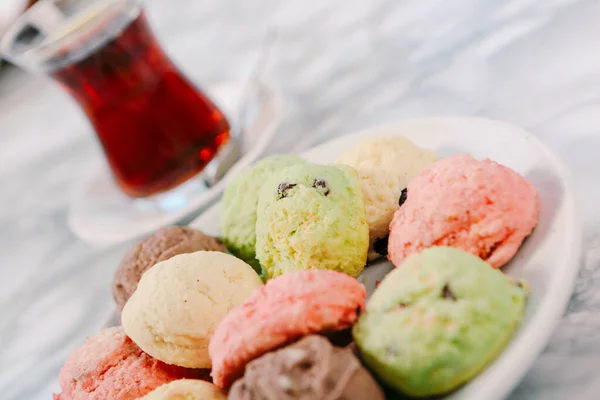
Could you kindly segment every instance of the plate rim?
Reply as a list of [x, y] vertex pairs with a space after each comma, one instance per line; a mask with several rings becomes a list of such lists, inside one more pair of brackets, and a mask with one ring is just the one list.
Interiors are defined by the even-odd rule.
[[[552, 165], [564, 188], [564, 204], [566, 217], [571, 223], [567, 225], [564, 236], [570, 238], [569, 244], [563, 253], [559, 278], [552, 279], [547, 290], [551, 294], [546, 301], [540, 303], [538, 310], [532, 316], [526, 333], [517, 338], [513, 337], [499, 356], [482, 371], [492, 367], [503, 353], [508, 350], [516, 354], [498, 366], [499, 370], [495, 373], [494, 378], [478, 389], [477, 396], [489, 400], [500, 400], [506, 398], [519, 384], [548, 343], [567, 307], [574, 290], [578, 273], [581, 267], [583, 244], [583, 228], [579, 197], [571, 171], [558, 155], [537, 137], [522, 127], [508, 122], [489, 118], [466, 116], [443, 116], [439, 117], [409, 118], [376, 125], [337, 136], [299, 153], [300, 156], [311, 157], [306, 154], [314, 153], [350, 137], [354, 139], [365, 138], [376, 131], [391, 130], [400, 126], [423, 123], [454, 123], [458, 122], [495, 124], [511, 130], [525, 138], [541, 152]], [[220, 199], [188, 224], [196, 229], [205, 216], [219, 211]], [[446, 399], [470, 399], [467, 392], [464, 397], [452, 392]], [[512, 368], [506, 368], [510, 362]]]

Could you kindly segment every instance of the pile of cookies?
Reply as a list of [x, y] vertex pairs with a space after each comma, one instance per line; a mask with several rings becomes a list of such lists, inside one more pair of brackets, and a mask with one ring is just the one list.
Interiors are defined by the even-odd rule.
[[[500, 353], [520, 323], [526, 303], [527, 285], [504, 274], [500, 268], [512, 258], [537, 223], [539, 204], [536, 188], [517, 172], [490, 160], [477, 160], [466, 154], [435, 160], [435, 155], [400, 137], [372, 138], [347, 151], [332, 165], [316, 165], [291, 154], [265, 158], [230, 181], [221, 203], [220, 239], [187, 227], [165, 227], [138, 243], [124, 258], [116, 273], [113, 292], [122, 326], [108, 328], [90, 338], [68, 358], [59, 376], [62, 391], [54, 399], [166, 399], [303, 400], [384, 399], [396, 393], [419, 398], [449, 393], [476, 376]], [[386, 256], [395, 266], [369, 297], [364, 285], [357, 279], [370, 264]]]

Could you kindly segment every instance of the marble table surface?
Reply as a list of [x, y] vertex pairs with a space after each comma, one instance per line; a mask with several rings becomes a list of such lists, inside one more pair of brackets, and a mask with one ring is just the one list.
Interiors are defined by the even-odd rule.
[[[574, 173], [585, 223], [585, 248], [576, 289], [565, 314], [544, 351], [509, 399], [519, 400], [597, 399], [600, 389], [594, 383], [600, 374], [600, 231], [600, 4], [595, 0], [403, 0], [315, 0], [299, 2], [276, 0], [219, 0], [170, 2], [154, 0], [148, 3], [148, 15], [163, 45], [184, 71], [205, 84], [247, 76], [252, 69], [267, 30], [279, 32], [279, 40], [263, 78], [280, 89], [287, 102], [285, 117], [268, 152], [300, 151], [338, 135], [370, 125], [410, 117], [436, 115], [476, 115], [506, 120], [528, 128], [562, 157]], [[64, 92], [47, 80], [26, 75], [15, 69], [3, 69], [0, 76], [0, 344], [0, 398], [5, 400], [48, 399], [57, 386], [56, 378], [59, 368], [71, 350], [104, 325], [114, 311], [110, 291], [113, 272], [129, 243], [102, 248], [79, 241], [69, 230], [65, 221], [71, 194], [93, 166], [102, 161], [102, 155], [81, 112]]]

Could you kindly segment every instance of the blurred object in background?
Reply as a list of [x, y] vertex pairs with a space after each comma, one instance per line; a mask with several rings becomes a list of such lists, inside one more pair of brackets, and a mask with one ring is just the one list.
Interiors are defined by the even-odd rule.
[[38, 0], [31, 0], [27, 3], [26, 8], [26, 9], [30, 8], [30, 7], [38, 2]]
[[[2, 37], [10, 25], [17, 19], [19, 15], [38, 1], [39, 0], [0, 0], [0, 38]], [[0, 57], [0, 66], [4, 64], [4, 60]]]
[[176, 68], [163, 52], [151, 31], [142, 9], [143, 2], [139, 0], [43, 0], [30, 7], [5, 34], [2, 40], [1, 50], [5, 57], [29, 71], [49, 76], [62, 85], [83, 110], [91, 123], [102, 146], [116, 182], [123, 192], [133, 198], [143, 198], [170, 191], [201, 172], [229, 140], [230, 126], [221, 111]]

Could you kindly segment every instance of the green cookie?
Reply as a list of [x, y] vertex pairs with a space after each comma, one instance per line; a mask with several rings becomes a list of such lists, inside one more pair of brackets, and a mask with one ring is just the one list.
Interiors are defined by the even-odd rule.
[[290, 271], [309, 269], [328, 269], [346, 273], [351, 276], [358, 277], [365, 266], [369, 241], [369, 232], [359, 177], [351, 167], [340, 165], [332, 165], [326, 166], [307, 163], [291, 166], [274, 175], [261, 189], [257, 213], [256, 236], [256, 253], [267, 279], [276, 277]]
[[300, 157], [293, 155], [276, 155], [265, 158], [241, 173], [227, 185], [221, 205], [220, 218], [220, 229], [223, 241], [232, 254], [248, 263], [260, 274], [262, 269], [255, 255], [256, 236], [255, 232], [256, 218], [256, 211], [258, 200], [259, 190], [272, 173], [288, 166], [304, 162]]
[[433, 247], [411, 256], [384, 279], [367, 304], [367, 309], [353, 329], [353, 335], [365, 363], [388, 385], [411, 396], [424, 397], [442, 394], [451, 391], [475, 376], [500, 353], [512, 335], [522, 318], [527, 294], [522, 285], [513, 283], [510, 278], [477, 257], [457, 249], [446, 247]]

